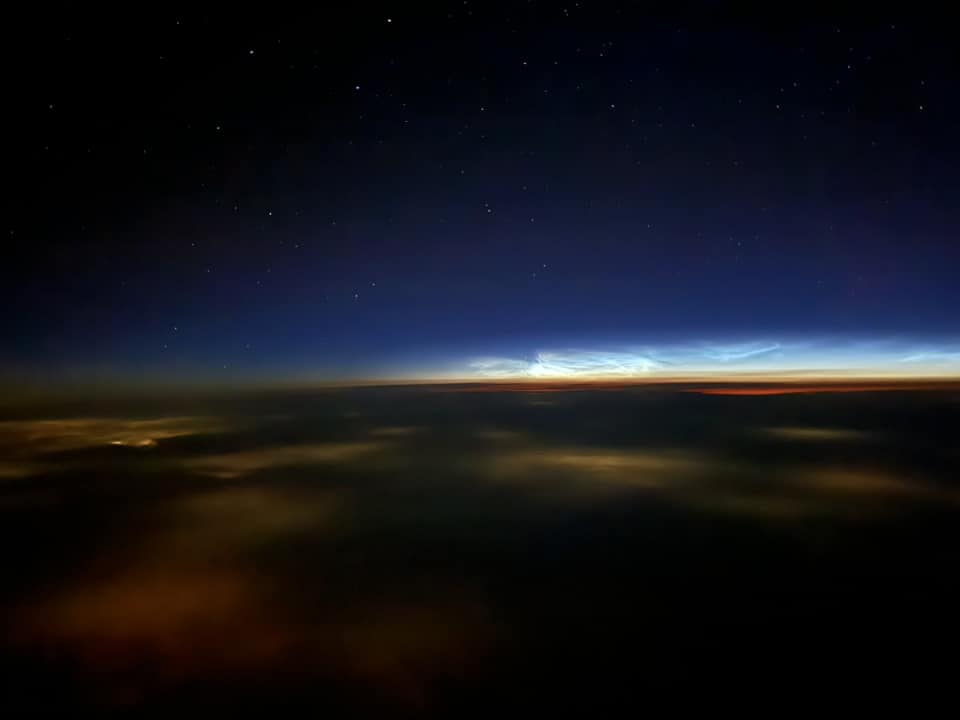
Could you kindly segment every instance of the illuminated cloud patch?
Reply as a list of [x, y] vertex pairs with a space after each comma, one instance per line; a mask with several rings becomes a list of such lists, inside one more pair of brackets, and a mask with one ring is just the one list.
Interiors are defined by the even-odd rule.
[[330, 465], [350, 463], [360, 458], [383, 450], [389, 446], [384, 441], [372, 442], [357, 442], [334, 442], [299, 445], [280, 446], [218, 454], [207, 455], [189, 460], [185, 463], [187, 468], [201, 474], [222, 479], [231, 479], [278, 467], [291, 467], [301, 465]]
[[34, 454], [61, 452], [106, 445], [138, 447], [153, 447], [160, 441], [178, 437], [208, 433], [221, 432], [231, 425], [222, 419], [197, 416], [142, 419], [126, 418], [83, 418], [0, 421], [0, 450]]
[[0, 421], [0, 479], [24, 477], [58, 465], [56, 454], [106, 446], [135, 448], [146, 451], [165, 441], [182, 437], [225, 432], [234, 426], [235, 422], [220, 418], [197, 416], [174, 417], [164, 418], [131, 418], [91, 417]]
[[816, 427], [794, 427], [776, 427], [764, 428], [763, 432], [769, 436], [783, 440], [807, 442], [838, 442], [863, 440], [871, 436], [867, 433], [860, 431], [844, 428]]

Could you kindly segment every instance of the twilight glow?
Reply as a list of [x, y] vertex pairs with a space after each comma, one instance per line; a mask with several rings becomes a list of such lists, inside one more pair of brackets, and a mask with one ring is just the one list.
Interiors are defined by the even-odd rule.
[[584, 348], [539, 350], [531, 356], [494, 355], [467, 359], [463, 364], [439, 374], [445, 377], [485, 380], [544, 379], [644, 379], [748, 377], [785, 377], [948, 378], [960, 376], [960, 343], [940, 343], [899, 340], [764, 340], [728, 343], [696, 342], [598, 349]]

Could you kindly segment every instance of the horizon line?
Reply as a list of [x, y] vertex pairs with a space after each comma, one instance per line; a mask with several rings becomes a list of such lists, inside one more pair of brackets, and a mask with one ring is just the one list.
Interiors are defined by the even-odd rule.
[[960, 391], [960, 375], [929, 376], [879, 374], [727, 373], [645, 377], [605, 377], [449, 378], [379, 378], [340, 380], [312, 380], [302, 379], [267, 382], [237, 379], [216, 381], [202, 380], [154, 382], [140, 381], [53, 383], [45, 386], [20, 384], [4, 389], [2, 406], [32, 400], [84, 397], [91, 394], [111, 396], [168, 394], [177, 395], [196, 393], [206, 396], [227, 393], [297, 392], [405, 388], [457, 392], [524, 392], [539, 393], [587, 390], [665, 389], [709, 395], [769, 395], [809, 393], [895, 391]]

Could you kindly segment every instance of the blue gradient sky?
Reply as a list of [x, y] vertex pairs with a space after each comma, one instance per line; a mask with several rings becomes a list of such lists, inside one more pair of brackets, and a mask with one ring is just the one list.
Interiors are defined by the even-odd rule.
[[[560, 14], [548, 7], [492, 3], [479, 8], [427, 3], [378, 17], [377, 5], [288, 16], [238, 12], [228, 19], [186, 13], [102, 17], [97, 12], [64, 14], [22, 40], [39, 59], [34, 74], [13, 87], [20, 141], [10, 157], [9, 253], [2, 269], [0, 368], [10, 375], [80, 379], [87, 377], [254, 379], [536, 375], [802, 370], [954, 372], [960, 327], [959, 77], [952, 36], [910, 24], [807, 24], [796, 29], [680, 20], [598, 2]], [[773, 348], [737, 359], [736, 348]], [[317, 27], [339, 27], [319, 42]], [[62, 38], [84, 38], [79, 49]]]

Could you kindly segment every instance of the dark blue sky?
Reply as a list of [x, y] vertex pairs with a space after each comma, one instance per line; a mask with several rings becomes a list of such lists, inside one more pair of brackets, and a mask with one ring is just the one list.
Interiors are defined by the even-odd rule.
[[651, 16], [622, 3], [451, 3], [421, 3], [416, 10], [362, 3], [354, 11], [218, 12], [168, 6], [146, 14], [80, 10], [51, 17], [18, 17], [19, 42], [9, 50], [31, 69], [16, 79], [7, 255], [0, 363], [11, 372], [56, 376], [256, 377], [397, 375], [483, 356], [529, 357], [555, 347], [601, 348], [813, 337], [841, 342], [889, 337], [933, 349], [959, 336], [958, 64], [952, 36], [897, 18], [809, 17], [793, 25], [711, 15]]

